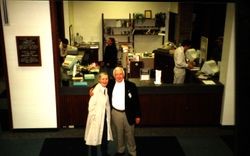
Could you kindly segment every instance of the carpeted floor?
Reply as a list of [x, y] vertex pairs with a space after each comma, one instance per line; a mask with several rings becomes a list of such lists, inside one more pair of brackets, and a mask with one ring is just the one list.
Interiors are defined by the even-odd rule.
[[84, 142], [83, 138], [48, 138], [44, 141], [40, 154], [40, 156], [87, 156], [88, 154], [88, 149]]
[[[168, 137], [163, 136], [165, 137], [136, 137], [136, 140], [138, 156], [144, 156], [163, 155], [185, 156], [185, 155], [176, 137], [172, 136], [166, 136]], [[88, 154], [88, 148], [84, 143], [84, 142], [83, 138], [46, 138], [41, 149], [40, 156], [53, 156], [57, 155], [60, 156], [87, 156]], [[113, 150], [116, 148], [112, 147], [110, 148]], [[109, 153], [113, 153], [116, 151], [112, 151]], [[113, 146], [115, 145], [110, 145]]]
[[156, 137], [136, 137], [136, 141], [137, 147], [138, 156], [166, 156], [185, 156], [185, 155], [176, 137], [172, 136], [167, 136], [163, 137], [160, 136]]
[[[235, 145], [234, 140], [234, 129], [230, 128], [208, 127], [145, 127], [143, 128], [136, 128], [135, 133], [138, 151], [138, 156], [160, 156], [171, 156], [233, 156], [234, 154], [228, 145]], [[57, 131], [36, 131], [32, 132], [22, 131], [14, 132], [16, 131], [1, 131], [1, 125], [0, 128], [0, 156], [45, 156], [43, 155], [50, 156], [50, 155], [57, 156], [66, 156], [68, 155], [73, 156], [77, 155], [88, 156], [88, 148], [86, 147], [82, 137], [84, 131], [82, 128], [66, 129], [60, 129]], [[115, 141], [109, 143], [109, 153], [113, 156], [116, 150]], [[224, 134], [226, 137], [225, 141], [223, 138]], [[100, 153], [100, 148], [98, 150]]]
[[221, 137], [221, 138], [225, 143], [232, 151], [233, 153], [235, 149], [235, 136], [233, 135], [223, 135], [219, 137]]

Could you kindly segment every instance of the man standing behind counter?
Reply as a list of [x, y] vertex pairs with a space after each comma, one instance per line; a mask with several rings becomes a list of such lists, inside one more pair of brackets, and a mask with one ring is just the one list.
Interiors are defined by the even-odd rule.
[[181, 45], [181, 46], [176, 49], [174, 53], [174, 61], [175, 65], [174, 70], [174, 79], [173, 83], [176, 84], [183, 84], [185, 80], [186, 70], [188, 67], [189, 69], [193, 68], [194, 63], [192, 62], [186, 62], [185, 52], [190, 48], [191, 48], [191, 41], [187, 40], [184, 40]]
[[118, 50], [117, 50], [115, 38], [111, 37], [109, 38], [108, 38], [103, 57], [103, 65], [104, 71], [106, 71], [109, 75], [110, 78], [113, 78], [112, 71], [113, 73], [113, 69], [117, 66], [118, 60], [117, 58]]
[[78, 51], [78, 48], [70, 45], [69, 44], [69, 43], [68, 39], [64, 38], [62, 38], [60, 43], [59, 45], [60, 51], [61, 63], [62, 63], [68, 54], [69, 51], [75, 51], [73, 52]]

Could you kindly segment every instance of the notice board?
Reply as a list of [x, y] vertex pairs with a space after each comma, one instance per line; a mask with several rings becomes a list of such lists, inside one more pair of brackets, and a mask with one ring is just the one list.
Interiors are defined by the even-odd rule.
[[40, 44], [40, 40], [39, 36], [16, 36], [16, 44], [17, 48], [18, 64], [20, 66], [41, 66], [41, 59]]

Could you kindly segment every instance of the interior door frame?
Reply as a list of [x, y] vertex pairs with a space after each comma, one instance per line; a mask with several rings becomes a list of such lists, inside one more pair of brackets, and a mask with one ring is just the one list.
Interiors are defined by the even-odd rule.
[[[12, 114], [11, 103], [9, 89], [10, 91], [9, 86], [9, 80], [7, 66], [5, 44], [3, 29], [3, 24], [1, 19], [0, 22], [0, 53], [2, 60], [1, 58], [2, 63], [0, 65], [2, 65], [3, 70], [3, 74], [5, 82], [6, 88], [7, 103], [8, 111], [8, 121], [7, 121], [9, 124], [9, 129], [13, 129]], [[0, 17], [2, 17], [1, 11], [0, 13]]]
[[52, 41], [54, 67], [55, 85], [56, 104], [57, 120], [57, 128], [63, 127], [62, 126], [60, 120], [60, 85], [60, 61], [59, 42], [58, 42], [60, 38], [64, 37], [64, 24], [63, 5], [63, 0], [57, 1], [53, 0], [49, 0], [50, 6], [51, 25]]

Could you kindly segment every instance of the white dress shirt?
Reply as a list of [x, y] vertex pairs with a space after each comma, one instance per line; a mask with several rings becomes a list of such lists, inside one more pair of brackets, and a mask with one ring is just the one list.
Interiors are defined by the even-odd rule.
[[180, 84], [184, 83], [186, 71], [187, 66], [188, 68], [188, 64], [187, 64], [185, 59], [186, 59], [185, 57], [184, 48], [185, 47], [181, 46], [177, 48], [174, 53], [174, 60], [175, 66], [173, 70], [174, 72], [174, 79], [173, 83], [176, 84]]
[[186, 68], [188, 67], [188, 63], [187, 65], [184, 51], [184, 47], [182, 46], [181, 46], [177, 48], [174, 53], [174, 57], [175, 67], [178, 68]]
[[124, 79], [123, 81], [118, 83], [119, 82], [116, 82], [113, 90], [112, 99], [112, 105], [115, 109], [123, 111], [124, 109], [125, 111], [125, 84]]

